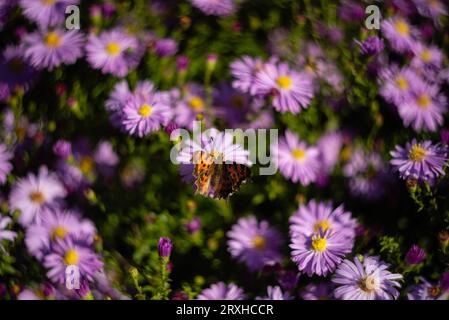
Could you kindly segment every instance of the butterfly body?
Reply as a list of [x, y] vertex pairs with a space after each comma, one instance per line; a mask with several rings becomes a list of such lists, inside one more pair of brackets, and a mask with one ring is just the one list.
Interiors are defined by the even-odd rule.
[[226, 199], [239, 188], [241, 184], [245, 182], [250, 175], [251, 171], [248, 167], [242, 164], [232, 163], [224, 163], [222, 155], [213, 153], [198, 152], [195, 153], [193, 158], [195, 165], [193, 173], [195, 180], [196, 192], [204, 196], [208, 196], [219, 199]]

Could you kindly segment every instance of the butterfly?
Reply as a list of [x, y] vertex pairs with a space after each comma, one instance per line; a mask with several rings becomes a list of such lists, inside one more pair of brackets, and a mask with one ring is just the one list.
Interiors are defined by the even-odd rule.
[[201, 151], [196, 151], [193, 156], [193, 163], [195, 164], [193, 172], [195, 179], [196, 192], [204, 196], [208, 196], [219, 199], [226, 199], [238, 189], [251, 175], [251, 171], [246, 165], [234, 163], [229, 164], [224, 162], [220, 154], [208, 153]]

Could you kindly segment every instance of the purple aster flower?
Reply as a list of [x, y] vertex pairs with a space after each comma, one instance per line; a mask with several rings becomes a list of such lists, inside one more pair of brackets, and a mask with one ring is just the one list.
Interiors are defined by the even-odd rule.
[[310, 235], [306, 235], [301, 233], [297, 233], [290, 229], [291, 239], [290, 247], [292, 250], [291, 255], [292, 259], [297, 265], [299, 270], [310, 276], [314, 275], [325, 276], [329, 273], [333, 272], [345, 255], [351, 252], [354, 240], [348, 237], [341, 232], [335, 231], [328, 229], [324, 232], [322, 228], [319, 228], [319, 231]]
[[445, 113], [447, 108], [447, 100], [445, 96], [440, 93], [440, 89], [438, 86], [426, 85], [422, 85], [415, 88], [411, 96], [398, 106], [398, 112], [402, 119], [405, 126], [407, 127], [411, 125], [415, 131], [419, 132], [423, 130], [434, 132], [438, 129], [439, 126], [443, 124], [443, 113]]
[[217, 282], [219, 283], [212, 284], [209, 288], [205, 289], [198, 295], [197, 300], [245, 300], [246, 296], [243, 290], [234, 284], [230, 284], [228, 285], [222, 282]]
[[321, 282], [316, 284], [312, 283], [306, 286], [300, 293], [300, 297], [304, 300], [332, 300], [333, 298], [333, 291], [334, 287], [331, 283], [325, 282]]
[[257, 88], [254, 86], [255, 82], [255, 76], [259, 71], [263, 69], [264, 63], [262, 59], [258, 58], [253, 58], [249, 56], [244, 56], [239, 59], [232, 62], [230, 66], [231, 74], [235, 79], [232, 84], [234, 88], [246, 93], [250, 93], [251, 95], [255, 95]]
[[95, 152], [94, 150], [93, 159], [98, 167], [99, 171], [107, 176], [109, 175], [110, 169], [113, 169], [119, 162], [119, 157], [113, 148], [112, 144], [108, 141], [100, 141], [97, 146]]
[[421, 284], [411, 286], [408, 290], [409, 291], [407, 295], [408, 300], [449, 300], [449, 291], [443, 287], [441, 281], [437, 283], [432, 283], [421, 277]]
[[53, 145], [53, 150], [54, 154], [61, 158], [66, 159], [70, 156], [72, 155], [72, 147], [70, 142], [66, 140], [60, 139]]
[[405, 261], [410, 265], [415, 265], [420, 263], [424, 261], [426, 257], [426, 253], [423, 249], [416, 245], [412, 245], [412, 246], [407, 253], [405, 257]]
[[165, 237], [161, 237], [159, 240], [158, 244], [158, 248], [159, 256], [162, 257], [168, 257], [172, 254], [171, 253], [173, 246], [172, 242], [169, 238]]
[[223, 16], [227, 16], [231, 14], [235, 11], [236, 7], [234, 1], [235, 0], [189, 0], [192, 4], [203, 12], [208, 15]]
[[427, 46], [417, 41], [413, 48], [414, 57], [411, 62], [412, 66], [418, 69], [422, 69], [424, 71], [431, 71], [436, 72], [441, 70], [444, 56], [443, 52], [439, 48], [435, 46]]
[[13, 241], [17, 235], [16, 232], [8, 230], [7, 227], [12, 223], [12, 219], [10, 217], [1, 215], [0, 213], [0, 249], [2, 248], [1, 243], [3, 240]]
[[130, 134], [142, 137], [152, 132], [159, 130], [162, 126], [167, 124], [170, 118], [170, 108], [164, 103], [163, 99], [158, 98], [157, 93], [153, 93], [145, 98], [139, 95], [132, 95], [128, 100], [123, 110], [123, 119], [122, 121], [124, 130]]
[[312, 199], [309, 203], [300, 205], [298, 209], [290, 218], [290, 233], [293, 235], [299, 233], [309, 237], [320, 230], [325, 231], [329, 230], [341, 233], [350, 239], [355, 238], [355, 231], [357, 224], [356, 220], [352, 218], [352, 216], [350, 212], [345, 211], [342, 205], [334, 209], [331, 202], [317, 202]]
[[360, 47], [361, 51], [363, 55], [372, 56], [374, 56], [378, 54], [383, 51], [385, 46], [384, 43], [383, 39], [380, 38], [376, 36], [371, 36], [366, 39], [366, 40], [362, 42], [356, 41], [356, 42]]
[[421, 181], [427, 181], [438, 178], [440, 176], [444, 175], [444, 167], [446, 164], [448, 159], [447, 157], [448, 151], [447, 147], [438, 145], [433, 145], [431, 141], [416, 142], [418, 141], [413, 138], [412, 142], [408, 142], [405, 147], [400, 146], [396, 146], [395, 150], [391, 151], [392, 160], [390, 162], [395, 171], [399, 171], [400, 176], [403, 180], [408, 178], [417, 179]]
[[[180, 127], [184, 127], [190, 130], [193, 128], [193, 122], [198, 119], [198, 115], [204, 116], [206, 112], [206, 106], [205, 93], [203, 89], [200, 85], [194, 83], [190, 83], [183, 87], [182, 93], [182, 97], [176, 102], [176, 106], [174, 112], [174, 120]], [[208, 121], [206, 117], [206, 124]]]
[[19, 87], [26, 91], [34, 83], [36, 79], [37, 73], [36, 69], [29, 64], [23, 57], [22, 53], [23, 53], [22, 49], [18, 46], [13, 46], [11, 45], [6, 47], [2, 54], [0, 58], [0, 83], [4, 83], [8, 85], [11, 92], [12, 92]]
[[156, 40], [155, 45], [155, 51], [158, 56], [163, 57], [171, 56], [175, 55], [178, 50], [178, 46], [175, 40], [174, 40], [170, 38], [163, 38], [165, 39], [160, 39]]
[[399, 294], [398, 289], [401, 284], [397, 281], [403, 278], [401, 274], [394, 274], [387, 270], [389, 265], [379, 260], [379, 257], [365, 256], [362, 261], [358, 256], [352, 261], [348, 260], [344, 260], [337, 269], [332, 280], [337, 286], [334, 292], [335, 298], [345, 300], [390, 300], [398, 298]]
[[107, 100], [105, 104], [107, 110], [111, 112], [121, 111], [124, 107], [130, 97], [131, 97], [132, 93], [126, 80], [123, 80], [117, 83], [116, 83]]
[[430, 18], [437, 24], [439, 24], [440, 17], [448, 14], [448, 12], [443, 2], [442, 2], [438, 0], [413, 0], [413, 1], [417, 8], [419, 13], [423, 16], [426, 17]]
[[91, 66], [96, 69], [101, 69], [104, 74], [108, 73], [120, 77], [126, 76], [130, 70], [134, 68], [139, 64], [143, 51], [136, 38], [118, 29], [110, 31], [104, 31], [98, 36], [91, 34], [88, 39], [88, 42], [86, 46], [87, 55], [87, 59]]
[[39, 260], [49, 253], [52, 244], [59, 239], [62, 240], [70, 236], [76, 236], [82, 238], [87, 244], [92, 244], [96, 233], [95, 227], [91, 221], [82, 218], [78, 212], [63, 210], [44, 210], [41, 214], [41, 222], [33, 224], [27, 228], [26, 233], [25, 242], [29, 252]]
[[268, 264], [279, 262], [282, 258], [280, 251], [283, 242], [280, 233], [269, 225], [267, 221], [262, 221], [258, 222], [256, 218], [252, 216], [251, 217], [238, 219], [238, 221], [227, 234], [228, 238], [228, 250], [234, 258], [241, 262], [245, 263], [248, 267], [250, 271], [258, 271]]
[[6, 181], [6, 179], [8, 175], [12, 170], [12, 165], [11, 165], [10, 161], [12, 157], [12, 153], [8, 151], [6, 145], [0, 143], [0, 185], [3, 185]]
[[381, 26], [382, 33], [389, 42], [392, 49], [400, 53], [404, 53], [412, 50], [415, 41], [415, 36], [417, 32], [414, 27], [410, 25], [408, 21], [402, 17], [399, 16], [386, 19], [382, 21]]
[[23, 12], [26, 17], [35, 22], [41, 27], [55, 26], [65, 21], [66, 16], [65, 11], [67, 6], [72, 5], [78, 5], [80, 1], [78, 0], [20, 0], [20, 4], [23, 9]]
[[279, 168], [282, 175], [286, 178], [294, 182], [299, 182], [304, 186], [316, 181], [320, 169], [319, 150], [315, 147], [310, 147], [304, 142], [300, 141], [297, 135], [290, 131], [286, 131], [285, 137], [281, 138], [278, 144], [272, 145], [271, 150], [272, 157]]
[[256, 297], [256, 300], [293, 300], [293, 297], [287, 292], [283, 293], [281, 288], [278, 286], [268, 286], [267, 289], [267, 296], [261, 297]]
[[84, 37], [82, 33], [76, 30], [70, 30], [66, 31], [62, 29], [53, 29], [55, 30], [38, 31], [28, 34], [24, 37], [22, 45], [23, 45], [24, 55], [34, 67], [41, 69], [46, 68], [51, 71], [56, 67], [62, 64], [72, 64], [83, 55]]
[[262, 113], [263, 99], [252, 97], [248, 94], [235, 89], [229, 83], [222, 83], [215, 91], [213, 105], [215, 114], [219, 117], [226, 120], [230, 128], [243, 128], [247, 127], [249, 122]]
[[416, 88], [423, 85], [423, 80], [410, 68], [404, 68], [400, 69], [395, 66], [390, 66], [381, 71], [380, 77], [382, 85], [380, 89], [380, 93], [387, 102], [394, 104], [397, 106], [401, 105], [404, 101], [408, 100]]
[[278, 281], [280, 285], [283, 289], [288, 291], [292, 291], [296, 288], [299, 278], [299, 274], [290, 270], [288, 270], [282, 269], [277, 276]]
[[320, 159], [322, 168], [326, 173], [330, 173], [338, 162], [343, 144], [343, 138], [341, 133], [336, 131], [332, 131], [334, 132], [329, 132], [325, 134], [318, 140], [317, 144], [320, 154]]
[[285, 63], [273, 64], [275, 63], [267, 63], [255, 76], [255, 86], [257, 94], [265, 95], [269, 95], [273, 96], [272, 106], [278, 111], [283, 113], [286, 112], [299, 113], [302, 108], [306, 109], [309, 105], [314, 95], [314, 92], [312, 78], [306, 73], [299, 73], [293, 70]]
[[349, 162], [344, 166], [343, 171], [344, 175], [349, 178], [349, 187], [352, 194], [370, 200], [374, 200], [383, 196], [385, 191], [385, 185], [388, 177], [385, 163], [379, 154], [374, 152], [370, 153], [365, 153], [363, 150], [357, 149], [353, 154]]
[[28, 174], [27, 177], [19, 179], [12, 187], [12, 188], [9, 198], [10, 207], [12, 211], [16, 210], [20, 211], [19, 223], [23, 226], [27, 226], [35, 221], [40, 222], [40, 213], [46, 208], [56, 206], [58, 205], [58, 200], [66, 196], [66, 191], [61, 183], [55, 174], [48, 171], [47, 167], [41, 167], [37, 176], [31, 173]]
[[54, 283], [65, 284], [66, 267], [70, 265], [78, 266], [81, 278], [82, 279], [93, 280], [95, 275], [103, 266], [101, 259], [91, 248], [84, 243], [76, 240], [73, 237], [69, 236], [62, 240], [60, 239], [55, 241], [51, 248], [51, 253], [50, 253], [44, 257], [43, 264], [48, 270], [47, 275]]

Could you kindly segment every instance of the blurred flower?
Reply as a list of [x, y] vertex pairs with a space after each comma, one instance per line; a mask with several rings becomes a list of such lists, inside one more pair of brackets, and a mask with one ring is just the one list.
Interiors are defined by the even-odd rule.
[[17, 235], [17, 233], [13, 231], [8, 230], [7, 227], [12, 223], [12, 219], [10, 217], [1, 215], [0, 213], [0, 250], [2, 247], [1, 242], [5, 240], [12, 241], [14, 240]]
[[115, 29], [110, 31], [104, 31], [98, 36], [92, 34], [89, 36], [87, 46], [86, 44], [87, 60], [94, 69], [101, 69], [104, 74], [108, 73], [120, 77], [126, 76], [130, 70], [134, 68], [139, 64], [143, 51], [136, 38], [119, 29]]
[[201, 220], [199, 217], [195, 217], [185, 224], [185, 227], [188, 233], [192, 234], [198, 232], [201, 228]]
[[159, 256], [165, 258], [170, 256], [171, 254], [172, 249], [173, 245], [171, 240], [169, 238], [165, 237], [161, 237], [159, 240], [158, 244], [158, 248]]
[[413, 0], [413, 1], [417, 8], [419, 13], [425, 17], [431, 18], [437, 24], [439, 24], [439, 20], [441, 16], [449, 14], [444, 4], [439, 0]]
[[350, 22], [354, 21], [355, 22], [362, 21], [365, 17], [365, 9], [363, 5], [362, 4], [351, 1], [345, 1], [340, 5], [339, 10], [339, 15], [340, 19], [346, 22]]
[[225, 16], [229, 15], [234, 12], [236, 8], [234, 0], [222, 0], [218, 1], [214, 0], [189, 0], [192, 4], [192, 5], [196, 7], [206, 14], [209, 15], [221, 16]]
[[66, 196], [66, 192], [63, 186], [55, 174], [48, 171], [47, 167], [41, 167], [37, 176], [31, 173], [30, 173], [24, 178], [20, 178], [12, 187], [9, 199], [10, 207], [12, 211], [16, 210], [20, 211], [19, 223], [24, 227], [29, 226], [33, 221], [40, 222], [40, 215], [45, 208], [53, 207], [58, 205], [58, 200]]
[[70, 142], [66, 140], [61, 139], [57, 141], [56, 142], [53, 146], [53, 150], [54, 154], [61, 158], [66, 159], [72, 154], [72, 149], [71, 144]]
[[183, 71], [187, 69], [190, 62], [190, 59], [186, 56], [182, 55], [178, 57], [177, 56], [176, 62], [177, 70], [179, 71]]
[[103, 263], [98, 255], [87, 245], [82, 241], [77, 240], [71, 236], [69, 236], [63, 239], [57, 239], [51, 247], [51, 252], [43, 258], [43, 264], [48, 270], [47, 277], [56, 283], [63, 284], [65, 283], [66, 270], [67, 266], [73, 265], [79, 267], [80, 281], [86, 279], [92, 282], [95, 274], [102, 268]]
[[293, 70], [285, 63], [273, 64], [275, 63], [267, 63], [255, 76], [254, 84], [257, 95], [259, 94], [273, 97], [273, 107], [278, 111], [283, 113], [286, 112], [299, 113], [302, 108], [306, 109], [309, 105], [314, 95], [314, 92], [311, 77], [305, 73], [299, 73]]
[[283, 293], [281, 288], [278, 286], [268, 286], [267, 289], [267, 296], [261, 297], [256, 297], [256, 300], [293, 300], [293, 297], [287, 292]]
[[10, 0], [8, 1], [4, 1], [0, 2], [0, 31], [2, 30], [4, 25], [7, 21], [10, 11], [17, 5], [18, 1], [19, 0]]
[[333, 298], [333, 291], [334, 287], [332, 283], [325, 282], [321, 282], [316, 284], [312, 283], [308, 285], [301, 291], [300, 292], [300, 297], [304, 300], [332, 300]]
[[365, 256], [362, 261], [357, 257], [352, 261], [348, 260], [344, 260], [337, 269], [333, 277], [332, 281], [336, 284], [337, 288], [335, 289], [334, 294], [337, 299], [348, 300], [390, 300], [399, 298], [399, 293], [396, 287], [399, 288], [401, 284], [397, 281], [403, 279], [402, 274], [394, 274], [388, 271], [389, 265], [379, 260], [379, 257]]
[[5, 83], [1, 83], [0, 81], [0, 102], [5, 102], [9, 99], [10, 95], [10, 91], [9, 86]]
[[26, 231], [25, 241], [28, 251], [40, 261], [51, 250], [51, 246], [55, 241], [64, 239], [69, 236], [74, 236], [81, 237], [87, 244], [92, 244], [96, 233], [95, 227], [91, 221], [86, 219], [82, 219], [78, 212], [65, 210], [51, 210], [45, 209], [40, 215], [41, 219], [39, 223], [31, 224]]
[[113, 2], [109, 1], [107, 1], [102, 4], [102, 11], [105, 17], [107, 18], [111, 18], [116, 12], [116, 6]]
[[170, 38], [163, 38], [165, 39], [160, 39], [156, 40], [155, 45], [155, 51], [158, 56], [162, 57], [171, 56], [175, 55], [178, 50], [178, 46], [175, 40], [174, 40]]
[[238, 219], [238, 221], [227, 234], [228, 238], [228, 250], [233, 258], [236, 258], [238, 261], [246, 264], [250, 271], [259, 271], [267, 264], [278, 262], [283, 258], [280, 251], [283, 240], [279, 232], [270, 226], [267, 221], [262, 221], [258, 222], [254, 216], [251, 217]]
[[[183, 87], [182, 92], [182, 97], [176, 101], [176, 104], [174, 112], [174, 121], [181, 127], [188, 128], [190, 131], [193, 127], [193, 123], [197, 118], [198, 115], [205, 115], [206, 111], [206, 106], [205, 93], [202, 87], [195, 83], [189, 83]], [[208, 118], [206, 117], [205, 121], [208, 122]]]
[[388, 181], [387, 169], [383, 160], [379, 154], [375, 152], [368, 153], [360, 149], [356, 149], [353, 153], [351, 158], [348, 163], [344, 166], [343, 171], [344, 175], [349, 179], [349, 187], [352, 194], [370, 200], [374, 200], [383, 196], [385, 191], [385, 185]]
[[122, 121], [124, 129], [130, 134], [142, 137], [160, 129], [160, 128], [168, 123], [170, 115], [170, 109], [161, 98], [160, 100], [154, 91], [147, 97], [132, 95], [128, 100], [123, 110], [123, 119]]
[[319, 230], [310, 235], [306, 235], [301, 233], [295, 233], [290, 228], [291, 241], [290, 248], [292, 249], [291, 256], [293, 261], [298, 265], [298, 269], [310, 276], [315, 274], [319, 276], [325, 276], [334, 271], [345, 255], [351, 252], [354, 240], [345, 236], [342, 232], [330, 230], [331, 229], [324, 230], [319, 226]]
[[1, 143], [0, 144], [0, 185], [3, 185], [6, 181], [8, 174], [12, 171], [13, 167], [10, 161], [13, 156], [13, 155], [9, 150], [8, 152], [7, 146]]
[[80, 32], [75, 30], [53, 29], [55, 30], [41, 31], [37, 31], [26, 35], [23, 40], [23, 49], [24, 55], [34, 67], [41, 69], [45, 68], [51, 71], [56, 67], [62, 64], [72, 64], [83, 55], [84, 35]]
[[309, 147], [306, 143], [301, 141], [296, 134], [288, 130], [287, 130], [284, 137], [280, 138], [278, 144], [272, 145], [271, 150], [272, 157], [277, 164], [282, 175], [286, 178], [294, 182], [299, 182], [304, 186], [316, 181], [320, 169], [319, 150], [315, 147]]
[[97, 166], [99, 172], [106, 177], [112, 176], [113, 170], [119, 162], [119, 157], [113, 148], [112, 144], [108, 141], [103, 141], [99, 142], [93, 155], [93, 159]]
[[280, 285], [283, 289], [289, 291], [293, 291], [296, 287], [298, 282], [299, 276], [300, 275], [296, 272], [290, 271], [285, 269], [280, 271], [277, 277]]
[[234, 284], [230, 284], [228, 285], [222, 282], [217, 283], [213, 284], [209, 288], [205, 289], [198, 295], [197, 299], [200, 300], [245, 300], [246, 296], [243, 290]]
[[404, 179], [413, 178], [418, 179], [421, 181], [427, 181], [438, 178], [440, 176], [445, 174], [443, 169], [448, 159], [447, 154], [448, 151], [446, 147], [437, 145], [432, 145], [431, 141], [416, 142], [418, 141], [414, 139], [412, 141], [407, 143], [405, 147], [400, 146], [396, 146], [395, 150], [391, 151], [392, 160], [390, 162], [394, 169], [399, 172], [401, 178]]
[[416, 245], [412, 245], [412, 246], [407, 253], [405, 257], [405, 260], [407, 264], [411, 265], [415, 265], [420, 263], [425, 260], [426, 256], [426, 252], [423, 249]]
[[431, 71], [433, 72], [441, 70], [442, 66], [442, 63], [444, 56], [443, 52], [439, 48], [435, 46], [426, 46], [421, 43], [417, 42], [413, 48], [414, 57], [411, 62], [412, 66], [418, 69], [422, 69], [424, 71]]
[[15, 91], [19, 87], [26, 91], [28, 90], [30, 86], [34, 83], [37, 77], [37, 70], [28, 63], [23, 57], [23, 50], [19, 46], [15, 46], [9, 45], [4, 50], [0, 58], [0, 83], [4, 83], [8, 85], [11, 93]]
[[331, 173], [338, 161], [340, 157], [341, 150], [343, 145], [343, 138], [341, 133], [337, 131], [331, 131], [321, 136], [317, 143], [318, 148], [320, 153], [320, 160], [322, 168], [326, 173]]
[[233, 87], [245, 93], [249, 93], [252, 95], [256, 94], [257, 87], [255, 87], [255, 76], [257, 72], [261, 70], [264, 66], [264, 62], [259, 58], [253, 58], [249, 56], [244, 56], [239, 59], [233, 61], [230, 65], [230, 70], [232, 75], [235, 79], [232, 83]]
[[380, 72], [380, 80], [382, 84], [380, 89], [380, 93], [387, 102], [394, 104], [398, 107], [400, 105], [410, 98], [415, 89], [416, 88], [423, 85], [423, 81], [412, 69], [407, 67], [400, 69], [394, 65], [388, 67]]
[[362, 54], [369, 56], [374, 56], [380, 53], [384, 50], [385, 45], [384, 44], [384, 40], [376, 36], [371, 36], [366, 39], [366, 40], [362, 42], [356, 41], [356, 42], [360, 47]]
[[387, 19], [384, 19], [381, 24], [381, 29], [383, 36], [389, 41], [391, 48], [399, 53], [404, 53], [412, 50], [415, 40], [414, 38], [417, 32], [414, 27], [410, 25], [408, 21], [404, 18], [399, 16], [395, 16]]
[[408, 292], [407, 296], [408, 300], [449, 300], [449, 292], [443, 288], [441, 282], [436, 283], [432, 283], [421, 277], [421, 283], [417, 285], [414, 285], [408, 288]]
[[334, 209], [331, 202], [317, 202], [312, 199], [309, 203], [300, 205], [298, 209], [290, 218], [290, 234], [293, 235], [298, 233], [307, 236], [312, 235], [320, 230], [324, 231], [328, 230], [338, 232], [345, 236], [349, 239], [353, 239], [355, 236], [355, 230], [357, 223], [355, 219], [353, 219], [350, 212], [345, 211], [342, 205]]
[[23, 9], [23, 13], [26, 17], [35, 22], [42, 28], [50, 26], [54, 26], [60, 24], [65, 21], [66, 14], [65, 11], [67, 6], [72, 5], [78, 5], [80, 1], [78, 0], [20, 0], [20, 4]]

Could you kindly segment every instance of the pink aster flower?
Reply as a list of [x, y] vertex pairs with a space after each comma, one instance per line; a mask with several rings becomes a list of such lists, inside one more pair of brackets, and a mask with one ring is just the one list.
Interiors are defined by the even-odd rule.
[[209, 288], [205, 289], [198, 295], [197, 299], [200, 300], [245, 300], [246, 296], [243, 290], [234, 284], [230, 284], [228, 285], [222, 282], [217, 283], [213, 284]]
[[412, 50], [415, 41], [415, 36], [417, 32], [413, 26], [403, 17], [398, 16], [386, 19], [382, 21], [381, 26], [382, 33], [389, 42], [392, 48], [399, 53], [404, 53]]

